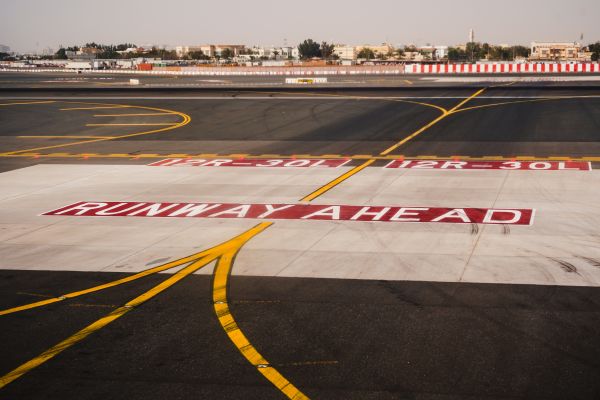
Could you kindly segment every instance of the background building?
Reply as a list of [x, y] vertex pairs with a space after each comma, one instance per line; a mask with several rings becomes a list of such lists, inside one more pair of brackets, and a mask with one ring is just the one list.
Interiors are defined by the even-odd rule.
[[531, 43], [531, 54], [528, 60], [537, 61], [591, 61], [591, 53], [583, 51], [581, 44], [576, 42], [534, 42]]
[[341, 44], [339, 44], [334, 46], [334, 54], [338, 56], [340, 60], [356, 60], [357, 52], [355, 47], [353, 46], [349, 46]]

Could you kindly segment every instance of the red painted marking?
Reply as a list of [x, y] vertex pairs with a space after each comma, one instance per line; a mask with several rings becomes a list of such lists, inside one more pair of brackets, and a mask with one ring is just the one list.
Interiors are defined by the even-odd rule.
[[536, 171], [551, 170], [555, 171], [560, 170], [587, 171], [591, 170], [591, 162], [563, 161], [509, 161], [505, 162], [501, 161], [459, 161], [455, 157], [453, 161], [441, 160], [394, 160], [383, 167], [386, 168], [413, 169], [436, 169], [459, 170], [487, 169], [502, 170], [531, 170]]
[[445, 223], [461, 223], [532, 225], [535, 211], [531, 209], [448, 208], [432, 207], [370, 206], [342, 205], [286, 204], [193, 203], [115, 202], [77, 202], [43, 214], [43, 215], [103, 217], [109, 216], [118, 217], [171, 217], [268, 219], [346, 221]]
[[201, 159], [187, 159], [169, 158], [149, 164], [149, 166], [207, 167], [262, 167], [299, 168], [316, 167], [333, 168], [337, 168], [349, 163], [352, 159], [299, 159], [295, 158], [283, 159]]

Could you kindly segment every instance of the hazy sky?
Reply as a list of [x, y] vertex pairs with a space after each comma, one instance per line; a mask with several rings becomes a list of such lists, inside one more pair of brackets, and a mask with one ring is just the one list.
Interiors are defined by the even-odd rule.
[[288, 44], [293, 45], [308, 37], [321, 41], [352, 44], [376, 44], [387, 41], [393, 44], [454, 44], [466, 42], [471, 27], [475, 30], [476, 40], [493, 43], [528, 44], [532, 40], [554, 40], [575, 41], [584, 33], [584, 43], [600, 41], [600, 0], [359, 0], [302, 0], [298, 1], [252, 0], [239, 1], [169, 0], [0, 0], [0, 44], [9, 45], [13, 51], [33, 51], [49, 47], [57, 49], [59, 45], [83, 44], [89, 41], [104, 43], [164, 44], [169, 45], [214, 43], [280, 45], [287, 39]]

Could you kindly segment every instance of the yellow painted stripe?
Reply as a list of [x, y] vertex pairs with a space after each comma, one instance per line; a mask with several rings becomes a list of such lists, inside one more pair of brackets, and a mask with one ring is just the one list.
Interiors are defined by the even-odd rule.
[[264, 230], [273, 223], [261, 223], [230, 240], [198, 254], [204, 253], [204, 255], [159, 284], [103, 317], [34, 358], [18, 367], [0, 378], [0, 389], [42, 364], [59, 354], [63, 351], [83, 340], [91, 334], [101, 329], [128, 312], [153, 298], [186, 277], [215, 260], [216, 258], [221, 257], [227, 254], [237, 253], [242, 246], [253, 237]]
[[164, 116], [173, 115], [170, 113], [128, 113], [126, 114], [97, 114], [92, 116], [95, 117], [116, 117], [135, 116]]
[[448, 111], [450, 112], [448, 113], [452, 113], [456, 111], [464, 105], [473, 99], [478, 96], [485, 91], [485, 88], [482, 88], [473, 94], [462, 101], [454, 107]]
[[238, 250], [236, 249], [222, 255], [218, 261], [214, 271], [213, 284], [213, 295], [214, 309], [218, 319], [223, 329], [232, 342], [240, 352], [261, 374], [290, 399], [309, 399], [299, 389], [290, 382], [275, 368], [267, 361], [251, 343], [237, 324], [228, 306], [228, 296], [227, 292], [228, 282], [234, 259]]
[[0, 378], [0, 389], [37, 367], [59, 354], [63, 351], [83, 340], [93, 333], [101, 329], [130, 311], [135, 307], [140, 305], [154, 297], [190, 274], [214, 260], [212, 257], [207, 257], [198, 260], [148, 291], [91, 324], [34, 358], [18, 367]]
[[[600, 161], [600, 156], [512, 156], [490, 155], [478, 156], [456, 155], [424, 155], [408, 156], [399, 154], [377, 155], [360, 154], [347, 156], [341, 155], [306, 155], [302, 156], [294, 155], [267, 155], [263, 154], [253, 155], [249, 154], [245, 155], [233, 154], [203, 154], [171, 153], [162, 154], [152, 153], [131, 154], [129, 153], [44, 153], [26, 152], [15, 154], [0, 154], [0, 157], [29, 157], [78, 158], [86, 156], [97, 158], [185, 158], [195, 159], [216, 158], [238, 158], [242, 156], [246, 158], [268, 159], [273, 158], [291, 158], [295, 157], [299, 159], [311, 158], [312, 159], [353, 159], [394, 160], [398, 159], [415, 160], [427, 160], [438, 159], [443, 160], [455, 158], [459, 158], [462, 160], [511, 160], [517, 157], [527, 157], [528, 160], [543, 161], [559, 160], [560, 159], [578, 161]], [[103, 136], [94, 136], [95, 139]]]
[[28, 135], [26, 136], [17, 136], [17, 138], [22, 138], [26, 139], [33, 138], [31, 139], [40, 138], [54, 138], [75, 139], [86, 139], [107, 138], [105, 139], [111, 138], [111, 139], [115, 137], [110, 136], [81, 136], [75, 135], [71, 136], [67, 135]]
[[249, 240], [248, 236], [248, 232], [255, 236], [254, 230], [250, 230], [242, 234], [233, 238], [228, 241], [197, 253], [154, 267], [145, 270], [117, 280], [78, 291], [65, 294], [57, 297], [4, 310], [0, 310], [0, 316], [43, 306], [60, 301], [77, 297], [96, 292], [130, 282], [154, 274], [168, 270], [185, 264], [219, 251], [224, 248], [228, 248], [231, 244], [235, 244]]
[[88, 110], [105, 109], [124, 108], [128, 108], [132, 106], [126, 105], [106, 105], [108, 106], [103, 106], [83, 107], [77, 107], [63, 108], [59, 110], [61, 111], [65, 111], [84, 110]]
[[[158, 129], [116, 136], [106, 139], [103, 138], [86, 140], [50, 146], [32, 148], [8, 152], [4, 153], [0, 153], [0, 156], [8, 156], [26, 152], [30, 152], [50, 149], [53, 148], [60, 148], [104, 141], [120, 139], [163, 132], [179, 128], [186, 125], [191, 121], [191, 117], [187, 114], [176, 111], [163, 109], [153, 107], [126, 105], [111, 104], [113, 105], [102, 106], [99, 108], [136, 108], [146, 110], [168, 113], [172, 115], [177, 115], [183, 119], [179, 123]], [[90, 104], [105, 104], [103, 103], [65, 102], [63, 103]], [[95, 109], [95, 107], [86, 109]]]
[[376, 160], [370, 159], [359, 165], [335, 179], [326, 184], [310, 194], [304, 197], [299, 201], [309, 202], [323, 194], [347, 179], [373, 163]]
[[439, 122], [455, 112], [462, 106], [485, 91], [485, 88], [483, 88], [474, 93], [470, 96], [466, 98], [451, 109], [447, 111], [443, 109], [442, 114], [427, 124], [403, 139], [397, 143], [381, 152], [380, 155], [386, 155], [390, 153], [409, 141], [413, 139]]
[[22, 102], [4, 103], [0, 103], [0, 106], [4, 106], [21, 105], [38, 104], [42, 104], [55, 103], [55, 101], [30, 101], [28, 102]]
[[90, 127], [111, 126], [163, 126], [172, 125], [176, 125], [179, 123], [108, 123], [106, 124], [87, 124], [84, 126]]

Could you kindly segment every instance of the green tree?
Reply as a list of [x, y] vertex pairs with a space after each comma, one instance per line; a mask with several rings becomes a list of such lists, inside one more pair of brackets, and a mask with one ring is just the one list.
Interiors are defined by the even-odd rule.
[[375, 54], [373, 50], [367, 47], [363, 47], [356, 56], [358, 57], [356, 58], [369, 60], [375, 58]]
[[62, 47], [60, 47], [58, 51], [54, 54], [54, 58], [56, 59], [60, 59], [62, 60], [67, 59], [66, 53], [66, 49]]
[[449, 61], [463, 61], [467, 59], [466, 52], [461, 49], [453, 47], [449, 47], [448, 52], [448, 57]]
[[190, 59], [197, 60], [205, 60], [209, 58], [210, 57], [206, 56], [202, 50], [197, 50], [199, 51], [192, 51], [187, 54], [187, 55]]
[[323, 41], [320, 46], [320, 54], [322, 58], [327, 59], [332, 57], [334, 53], [335, 45], [331, 44], [329, 44], [325, 41]]
[[305, 59], [309, 59], [315, 57], [319, 57], [321, 54], [320, 44], [316, 42], [311, 39], [306, 39], [302, 43], [298, 45], [298, 49], [300, 58]]
[[127, 50], [129, 48], [136, 48], [138, 47], [134, 44], [130, 43], [123, 43], [125, 44], [120, 44], [116, 46], [116, 50], [121, 51]]
[[592, 61], [598, 61], [600, 58], [600, 40], [599, 42], [593, 43], [589, 45], [588, 46], [588, 51], [593, 53], [592, 54], [591, 57]]
[[227, 60], [232, 58], [234, 56], [233, 52], [230, 48], [226, 48], [221, 51], [221, 57]]

